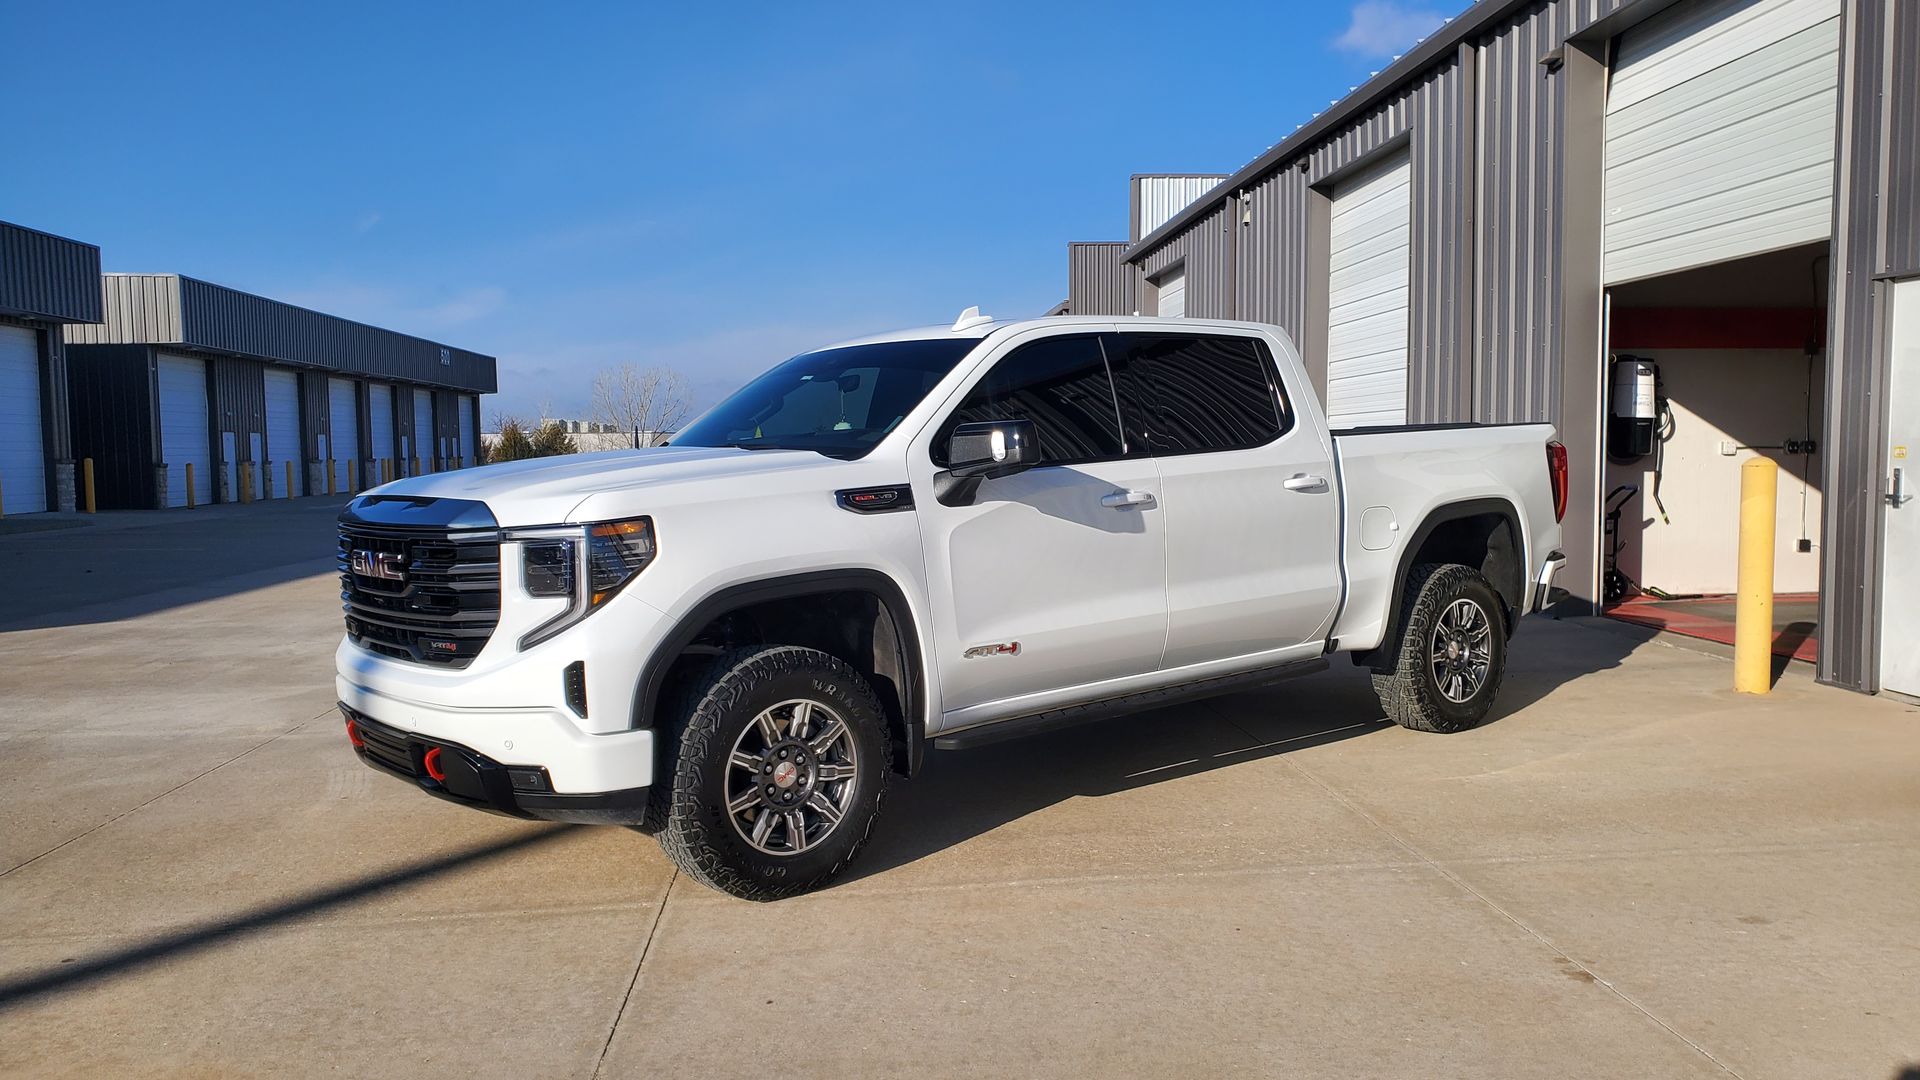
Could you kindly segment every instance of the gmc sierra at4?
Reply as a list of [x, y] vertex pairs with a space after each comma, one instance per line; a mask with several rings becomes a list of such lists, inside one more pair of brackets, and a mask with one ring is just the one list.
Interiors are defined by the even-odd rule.
[[1385, 715], [1412, 729], [1456, 733], [1482, 720], [1500, 688], [1509, 636], [1551, 594], [1567, 488], [1566, 455], [1546, 424], [1331, 429], [1292, 341], [1274, 326], [1193, 319], [1057, 317], [1006, 323], [969, 312], [953, 325], [885, 334], [804, 353], [768, 371], [656, 448], [519, 461], [399, 480], [357, 496], [340, 516], [339, 568], [347, 632], [337, 651], [337, 690], [350, 741], [364, 762], [457, 803], [523, 817], [642, 826], [689, 876], [738, 896], [770, 900], [817, 887], [847, 867], [871, 835], [888, 784], [915, 775], [928, 748], [954, 749], [1323, 670], [1339, 651], [1370, 671]]

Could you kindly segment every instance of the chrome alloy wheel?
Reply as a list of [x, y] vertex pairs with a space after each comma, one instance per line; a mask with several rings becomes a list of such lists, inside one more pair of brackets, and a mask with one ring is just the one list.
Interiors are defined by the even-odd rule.
[[1493, 625], [1485, 610], [1473, 599], [1461, 598], [1451, 603], [1436, 622], [1430, 641], [1430, 667], [1437, 687], [1448, 700], [1457, 704], [1471, 700], [1486, 683], [1491, 669]]
[[729, 755], [725, 793], [728, 816], [739, 836], [758, 851], [775, 856], [796, 855], [817, 845], [836, 829], [852, 805], [857, 777], [858, 752], [848, 725], [836, 712], [820, 702], [802, 699], [782, 702], [759, 713], [740, 735]]

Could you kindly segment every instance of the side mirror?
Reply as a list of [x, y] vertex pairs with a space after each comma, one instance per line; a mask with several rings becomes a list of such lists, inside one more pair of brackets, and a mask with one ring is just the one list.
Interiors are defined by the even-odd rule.
[[1031, 467], [1039, 462], [1039, 446], [1036, 427], [1031, 420], [1011, 420], [960, 424], [951, 433], [948, 446], [949, 471], [957, 477], [990, 478], [1009, 475]]
[[948, 469], [936, 478], [936, 497], [943, 505], [960, 506], [972, 504], [981, 481], [1015, 474], [1039, 464], [1041, 457], [1036, 425], [1030, 420], [1016, 419], [1000, 421], [967, 423], [957, 426], [950, 435], [948, 445]]

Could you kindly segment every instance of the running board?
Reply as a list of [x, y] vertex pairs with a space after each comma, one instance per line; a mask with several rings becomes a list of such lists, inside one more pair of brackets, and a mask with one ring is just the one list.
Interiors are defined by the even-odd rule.
[[1326, 656], [1318, 656], [1252, 671], [1219, 676], [1173, 686], [991, 722], [935, 737], [933, 747], [942, 750], [963, 750], [1191, 700], [1220, 695], [1317, 673], [1330, 667]]

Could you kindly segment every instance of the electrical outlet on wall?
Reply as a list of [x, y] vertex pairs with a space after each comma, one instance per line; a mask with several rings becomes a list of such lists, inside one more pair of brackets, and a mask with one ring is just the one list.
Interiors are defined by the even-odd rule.
[[1808, 553], [1812, 551], [1812, 544], [1810, 538], [1800, 538], [1797, 543], [1797, 550], [1801, 553]]

